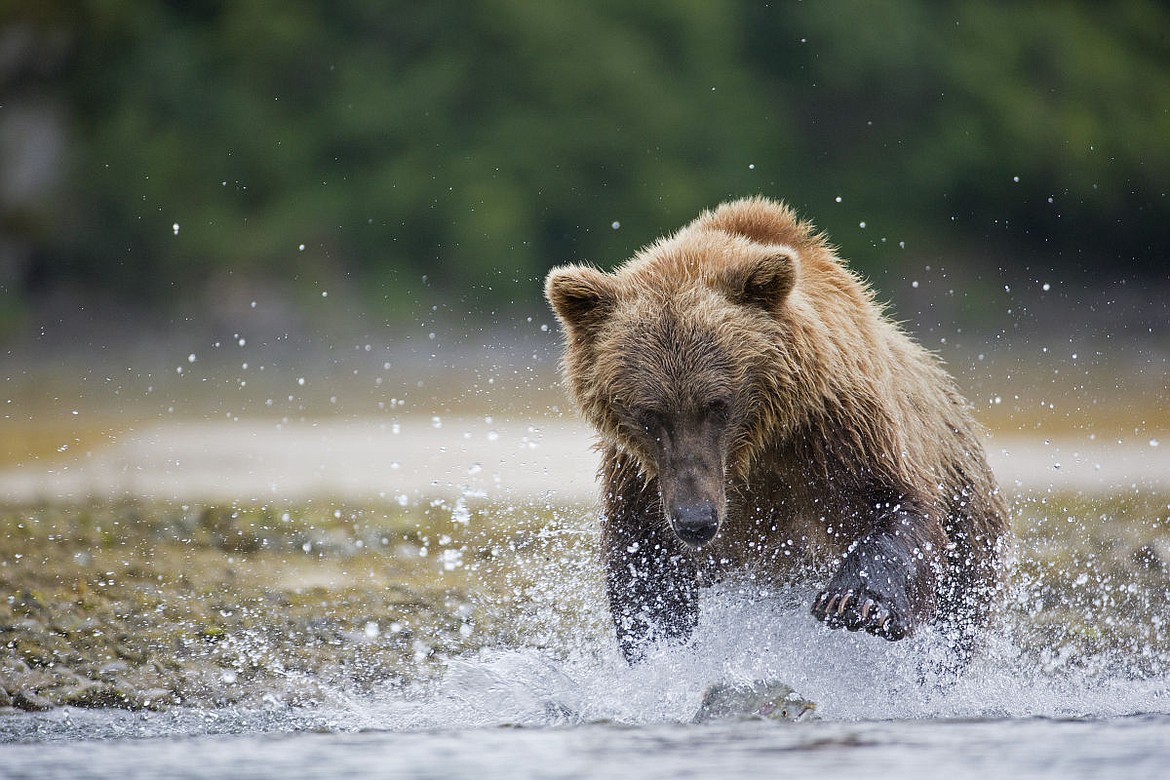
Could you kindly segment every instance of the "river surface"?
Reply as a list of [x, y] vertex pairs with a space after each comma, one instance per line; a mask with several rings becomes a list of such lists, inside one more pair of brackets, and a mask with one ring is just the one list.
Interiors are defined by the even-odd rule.
[[1101, 719], [973, 719], [787, 723], [756, 721], [696, 725], [656, 724], [635, 727], [602, 723], [563, 727], [406, 731], [370, 729], [356, 731], [336, 730], [325, 715], [288, 719], [215, 713], [170, 717], [58, 713], [50, 717], [30, 716], [5, 725], [6, 732], [26, 731], [25, 739], [51, 740], [0, 746], [0, 775], [9, 778], [326, 778], [342, 777], [473, 778], [749, 778], [770, 777], [1027, 778], [1164, 778], [1170, 763], [1170, 717], [1164, 714]]

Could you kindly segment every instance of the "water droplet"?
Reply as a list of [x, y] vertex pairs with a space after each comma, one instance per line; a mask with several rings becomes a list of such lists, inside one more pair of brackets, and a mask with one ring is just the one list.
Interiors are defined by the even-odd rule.
[[471, 518], [471, 512], [462, 498], [459, 498], [456, 502], [452, 510], [452, 521], [462, 525], [468, 525]]
[[440, 558], [444, 571], [453, 571], [463, 566], [463, 554], [462, 550], [450, 549], [446, 549], [441, 553]]

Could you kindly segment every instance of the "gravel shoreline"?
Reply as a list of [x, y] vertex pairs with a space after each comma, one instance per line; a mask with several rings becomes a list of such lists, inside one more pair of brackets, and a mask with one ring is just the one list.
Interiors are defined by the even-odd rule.
[[443, 658], [472, 650], [487, 642], [517, 641], [515, 619], [523, 615], [531, 578], [516, 577], [515, 556], [542, 544], [537, 529], [547, 524], [548, 516], [530, 516], [486, 526], [478, 509], [440, 504], [360, 510], [335, 506], [247, 509], [119, 502], [73, 506], [8, 507], [0, 510], [0, 677], [0, 712], [44, 710], [59, 706], [160, 709], [178, 705], [204, 707], [320, 704], [336, 696], [428, 679]]

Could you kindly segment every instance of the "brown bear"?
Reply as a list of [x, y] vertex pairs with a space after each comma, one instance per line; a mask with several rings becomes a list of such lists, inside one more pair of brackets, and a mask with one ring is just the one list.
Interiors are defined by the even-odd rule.
[[894, 641], [933, 621], [963, 649], [994, 606], [1006, 512], [968, 406], [939, 362], [887, 317], [868, 286], [844, 266], [825, 237], [782, 204], [759, 197], [726, 203], [646, 248], [610, 274], [581, 264], [554, 268], [546, 279], [546, 295], [565, 332], [563, 373], [575, 401], [598, 433], [604, 485], [601, 543], [610, 608], [622, 651], [632, 663], [657, 639], [687, 639], [698, 621], [698, 588], [735, 571], [776, 583], [809, 573], [828, 579], [810, 609], [830, 627], [863, 630]]

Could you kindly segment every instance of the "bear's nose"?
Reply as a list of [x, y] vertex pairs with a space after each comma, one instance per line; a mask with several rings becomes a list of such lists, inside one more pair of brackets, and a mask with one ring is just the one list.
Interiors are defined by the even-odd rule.
[[694, 504], [687, 504], [674, 507], [671, 512], [672, 523], [676, 534], [684, 543], [691, 547], [697, 548], [710, 541], [715, 535], [718, 529], [718, 514], [713, 504], [706, 502], [701, 502]]

